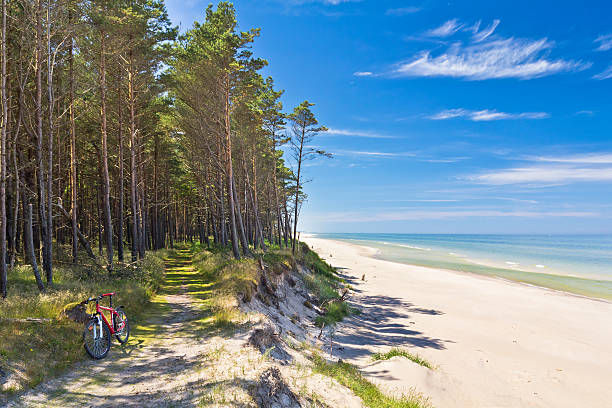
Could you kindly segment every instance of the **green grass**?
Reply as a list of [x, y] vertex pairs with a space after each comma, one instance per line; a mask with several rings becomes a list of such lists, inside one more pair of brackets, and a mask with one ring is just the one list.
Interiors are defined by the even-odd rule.
[[[8, 296], [0, 302], [0, 369], [7, 372], [15, 371], [17, 382], [9, 386], [5, 384], [0, 390], [0, 394], [9, 394], [38, 384], [43, 380], [57, 375], [76, 362], [87, 358], [82, 345], [82, 325], [62, 317], [61, 313], [67, 305], [79, 303], [91, 296], [112, 291], [118, 292], [113, 305], [123, 305], [135, 328], [147, 313], [151, 298], [159, 288], [163, 278], [164, 265], [161, 257], [164, 253], [148, 253], [146, 257], [137, 267], [116, 265], [111, 275], [105, 269], [95, 265], [85, 265], [90, 261], [83, 258], [83, 265], [71, 265], [70, 263], [56, 262], [54, 268], [54, 283], [43, 293], [39, 293], [30, 266], [20, 265], [8, 272]], [[16, 321], [16, 319], [35, 318], [51, 319], [51, 321], [37, 322]], [[57, 251], [62, 251], [61, 245], [56, 245]]]
[[330, 363], [317, 354], [313, 354], [314, 371], [334, 379], [344, 386], [348, 388], [356, 395], [360, 397], [365, 406], [371, 408], [430, 408], [431, 404], [418, 395], [405, 395], [401, 397], [394, 397], [386, 395], [375, 385], [366, 379], [360, 371], [355, 366], [345, 362]]
[[397, 348], [393, 348], [385, 353], [375, 353], [371, 356], [374, 361], [383, 360], [388, 360], [392, 358], [397, 356], [405, 358], [410, 360], [417, 364], [430, 369], [434, 369], [434, 366], [429, 362], [418, 355], [413, 354], [406, 350]]

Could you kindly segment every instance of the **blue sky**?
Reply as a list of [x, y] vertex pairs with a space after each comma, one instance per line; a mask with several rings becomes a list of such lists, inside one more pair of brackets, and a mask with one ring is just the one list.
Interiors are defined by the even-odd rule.
[[[304, 99], [316, 104], [314, 109], [321, 123], [331, 130], [317, 137], [314, 144], [334, 154], [334, 158], [311, 161], [306, 169], [308, 202], [303, 208], [299, 230], [315, 232], [487, 233], [612, 233], [612, 26], [610, 20], [612, 5], [608, 2], [531, 1], [493, 2], [489, 1], [255, 0], [235, 2], [241, 29], [262, 28], [253, 50], [270, 63], [263, 74], [273, 76], [278, 87], [285, 90], [284, 103], [288, 111]], [[208, 0], [165, 0], [171, 19], [186, 30], [195, 19], [201, 20]]]

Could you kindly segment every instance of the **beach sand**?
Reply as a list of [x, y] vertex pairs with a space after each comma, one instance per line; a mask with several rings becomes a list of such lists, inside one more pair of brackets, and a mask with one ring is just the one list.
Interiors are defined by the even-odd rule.
[[[401, 264], [375, 259], [376, 250], [342, 242], [303, 236], [304, 240], [329, 263], [340, 269], [355, 290], [351, 300], [363, 313], [346, 319], [339, 325], [334, 337], [334, 355], [359, 366], [372, 381], [392, 392], [407, 392], [413, 389], [429, 397], [435, 407], [612, 407], [612, 303], [478, 275]], [[392, 347], [401, 347], [421, 356], [437, 367], [432, 371], [399, 356], [387, 361], [372, 362], [371, 352], [388, 351]]]

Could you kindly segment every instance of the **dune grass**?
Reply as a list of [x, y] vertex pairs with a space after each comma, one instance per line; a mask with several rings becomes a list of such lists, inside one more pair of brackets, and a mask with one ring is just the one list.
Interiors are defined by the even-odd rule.
[[417, 364], [430, 369], [435, 369], [435, 367], [428, 361], [418, 355], [411, 353], [404, 349], [397, 348], [393, 348], [385, 353], [374, 353], [371, 358], [375, 361], [384, 360], [388, 360], [396, 356], [405, 358], [410, 360]]
[[330, 363], [318, 354], [314, 354], [312, 359], [314, 366], [313, 371], [332, 378], [342, 385], [348, 388], [356, 395], [361, 398], [365, 406], [371, 408], [431, 408], [430, 403], [419, 395], [414, 394], [397, 397], [389, 396], [385, 394], [375, 385], [366, 379], [363, 375], [354, 365], [341, 361], [334, 363]]

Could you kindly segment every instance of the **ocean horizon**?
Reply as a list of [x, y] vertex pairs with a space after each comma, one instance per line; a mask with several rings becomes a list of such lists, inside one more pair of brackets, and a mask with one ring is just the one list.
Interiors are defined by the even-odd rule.
[[390, 233], [311, 233], [316, 237], [337, 240], [369, 247], [377, 250], [376, 258], [399, 263], [466, 272], [496, 277], [586, 296], [612, 300], [612, 234], [412, 234]]

